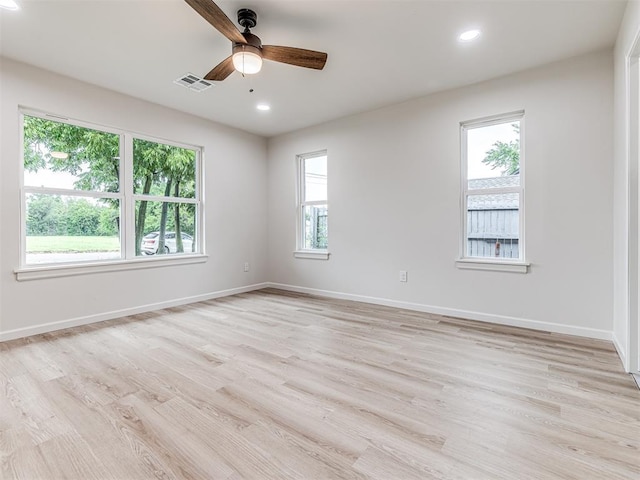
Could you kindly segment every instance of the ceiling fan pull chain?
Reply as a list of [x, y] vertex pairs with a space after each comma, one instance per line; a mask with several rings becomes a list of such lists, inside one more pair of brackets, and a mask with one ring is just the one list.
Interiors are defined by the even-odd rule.
[[[241, 73], [244, 79], [245, 76], [245, 74], [244, 72], [246, 71], [245, 64], [245, 59], [246, 57], [243, 53], [242, 58], [243, 68]], [[242, 47], [243, 52], [244, 54], [245, 48], [244, 44]], [[246, 31], [248, 31], [248, 28], [245, 28]]]

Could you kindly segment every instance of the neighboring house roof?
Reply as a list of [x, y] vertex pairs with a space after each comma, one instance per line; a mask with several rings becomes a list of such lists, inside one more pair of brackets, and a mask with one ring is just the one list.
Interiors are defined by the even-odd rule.
[[514, 187], [519, 186], [520, 179], [520, 175], [504, 175], [506, 176], [493, 177], [489, 178], [469, 179], [469, 189], [503, 188], [508, 187]]
[[[468, 202], [467, 206], [468, 210], [510, 210], [519, 208], [519, 201], [517, 193], [506, 193], [473, 195], [468, 197]], [[469, 180], [469, 190], [499, 188], [504, 188], [518, 186], [520, 179], [519, 175], [505, 176]]]

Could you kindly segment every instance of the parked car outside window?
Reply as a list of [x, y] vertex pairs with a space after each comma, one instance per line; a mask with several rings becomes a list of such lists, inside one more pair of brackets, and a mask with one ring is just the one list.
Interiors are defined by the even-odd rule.
[[[157, 254], [160, 243], [160, 232], [156, 231], [157, 232], [152, 232], [144, 236], [141, 246], [141, 253], [148, 255], [152, 255]], [[169, 254], [177, 253], [176, 238], [176, 232], [165, 232], [164, 239], [164, 253]], [[191, 253], [193, 245], [193, 236], [183, 232], [181, 235], [184, 253]]]

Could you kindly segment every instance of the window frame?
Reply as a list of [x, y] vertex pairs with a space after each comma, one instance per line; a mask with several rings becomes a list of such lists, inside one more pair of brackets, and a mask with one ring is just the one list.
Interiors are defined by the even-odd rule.
[[[204, 171], [203, 167], [204, 147], [174, 141], [139, 133], [124, 129], [116, 128], [31, 108], [19, 107], [20, 146], [20, 225], [20, 251], [19, 266], [14, 270], [17, 280], [28, 280], [113, 271], [149, 268], [170, 265], [179, 265], [205, 262], [207, 258], [204, 240]], [[119, 200], [121, 224], [120, 233], [120, 257], [115, 259], [57, 262], [42, 264], [27, 264], [26, 259], [26, 231], [27, 211], [26, 200], [28, 194], [66, 195], [81, 198], [113, 198]], [[24, 116], [29, 116], [117, 135], [120, 137], [119, 148], [120, 159], [119, 172], [119, 189], [117, 193], [46, 187], [25, 186], [24, 151]], [[134, 138], [192, 150], [195, 152], [195, 198], [171, 197], [133, 194], [133, 144]], [[191, 203], [196, 205], [194, 238], [196, 242], [197, 252], [143, 257], [135, 255], [135, 205], [137, 200], [185, 203]]]
[[[127, 143], [128, 149], [131, 153], [131, 158], [126, 159], [127, 176], [126, 181], [130, 182], [127, 186], [127, 193], [130, 193], [130, 201], [128, 202], [129, 214], [125, 219], [132, 222], [128, 229], [129, 236], [128, 240], [133, 253], [133, 258], [145, 258], [135, 256], [135, 207], [137, 201], [160, 202], [187, 204], [196, 204], [195, 227], [195, 233], [192, 237], [196, 240], [197, 252], [192, 253], [192, 255], [204, 254], [204, 243], [201, 235], [203, 218], [200, 213], [203, 207], [202, 170], [202, 162], [201, 162], [203, 147], [197, 147], [195, 146], [141, 134], [131, 133], [127, 138]], [[163, 144], [195, 151], [195, 193], [193, 198], [185, 197], [146, 195], [139, 193], [133, 193], [133, 144], [135, 139]], [[184, 252], [178, 256], [188, 255], [188, 253]]]
[[[466, 121], [460, 122], [461, 174], [461, 192], [460, 203], [461, 207], [460, 226], [459, 257], [456, 261], [457, 268], [480, 270], [492, 270], [523, 273], [527, 273], [530, 265], [526, 260], [525, 237], [525, 110], [521, 110], [503, 114], [499, 114]], [[474, 257], [468, 255], [467, 247], [468, 207], [468, 197], [474, 195], [501, 194], [517, 192], [519, 200], [519, 235], [518, 242], [519, 258]], [[474, 129], [513, 122], [519, 121], [520, 127], [520, 134], [519, 185], [513, 187], [469, 189], [468, 178], [468, 131]]]
[[[328, 192], [328, 154], [326, 149], [297, 155], [296, 158], [297, 179], [296, 200], [297, 204], [296, 213], [296, 249], [294, 252], [294, 257], [299, 258], [328, 260], [330, 255], [328, 248], [324, 249], [305, 248], [305, 229], [304, 210], [306, 206], [325, 205], [329, 211]], [[327, 167], [327, 194], [324, 200], [320, 200], [306, 201], [305, 160], [319, 157], [326, 157]]]

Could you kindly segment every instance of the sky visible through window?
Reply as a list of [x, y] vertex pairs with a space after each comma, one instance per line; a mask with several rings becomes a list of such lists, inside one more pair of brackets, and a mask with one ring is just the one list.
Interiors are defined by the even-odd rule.
[[327, 157], [325, 156], [305, 158], [305, 201], [310, 201], [327, 200]]
[[[40, 169], [36, 172], [30, 172], [25, 169], [24, 172], [24, 184], [27, 186], [55, 188], [75, 190], [75, 183], [79, 178], [67, 172], [56, 172], [46, 169]], [[85, 197], [86, 201], [94, 205], [99, 204], [99, 199], [89, 197]]]
[[482, 162], [488, 152], [497, 141], [507, 143], [519, 139], [519, 134], [512, 125], [520, 122], [509, 122], [496, 125], [469, 129], [467, 132], [467, 149], [468, 179], [492, 178], [501, 176], [500, 169], [493, 169]]
[[26, 170], [24, 172], [24, 182], [26, 186], [44, 187], [68, 189], [74, 189], [74, 184], [78, 177], [66, 172], [56, 172], [46, 169], [40, 169], [36, 172], [30, 172]]

